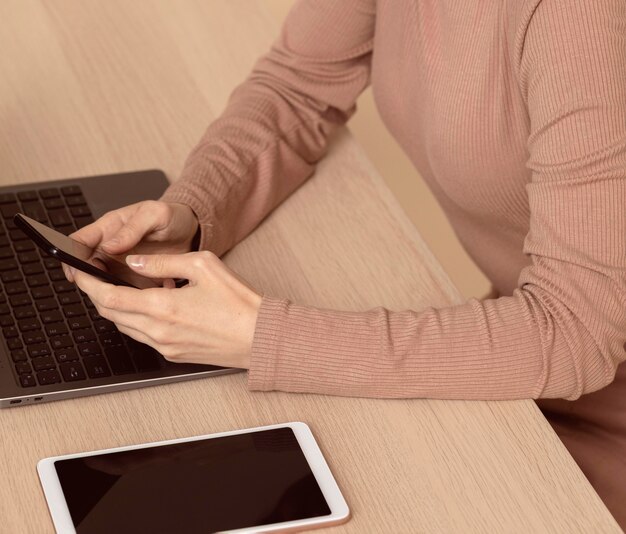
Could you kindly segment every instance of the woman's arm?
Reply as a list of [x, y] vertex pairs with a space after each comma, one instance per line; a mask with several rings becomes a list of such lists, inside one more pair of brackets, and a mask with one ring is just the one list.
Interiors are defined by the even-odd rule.
[[526, 30], [518, 67], [520, 85], [527, 100], [531, 131], [528, 143], [533, 180], [527, 186], [532, 221], [523, 251], [532, 257], [532, 264], [521, 272], [519, 286], [513, 296], [416, 313], [377, 309], [364, 313], [337, 312], [296, 305], [284, 300], [266, 298], [262, 302], [253, 343], [249, 383], [252, 389], [312, 392], [362, 396], [482, 399], [510, 399], [534, 397], [575, 398], [611, 383], [618, 364], [626, 358], [626, 13], [623, 0], [584, 2], [572, 0], [543, 0], [538, 6]]
[[368, 84], [374, 26], [374, 0], [317, 1], [300, 0], [288, 15], [280, 37], [269, 53], [259, 60], [248, 79], [234, 91], [223, 114], [208, 129], [188, 158], [179, 181], [168, 189], [162, 200], [186, 204], [198, 215], [201, 231], [200, 249], [209, 249], [220, 255], [250, 233], [266, 215], [311, 175], [315, 164], [325, 153], [328, 138], [337, 127], [345, 123], [353, 112], [356, 98]]

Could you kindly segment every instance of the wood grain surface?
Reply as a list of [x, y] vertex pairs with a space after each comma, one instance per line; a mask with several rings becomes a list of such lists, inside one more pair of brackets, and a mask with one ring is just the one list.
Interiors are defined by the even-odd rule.
[[[344, 532], [620, 532], [619, 528], [533, 402], [463, 402], [353, 399], [277, 393], [249, 393], [245, 373], [0, 411], [0, 533], [49, 532], [53, 530], [35, 469], [37, 460], [49, 456], [295, 420], [309, 423], [352, 510], [352, 521], [333, 530]], [[7, 184], [157, 167], [175, 181], [188, 151], [224, 105], [231, 89], [245, 77], [256, 57], [268, 48], [277, 30], [260, 1], [244, 0], [106, 0], [1, 0], [0, 7], [0, 183]], [[459, 302], [459, 295], [349, 133], [341, 132], [314, 178], [291, 197], [259, 229], [225, 258], [229, 265], [266, 293], [320, 306], [356, 310], [382, 305], [395, 309], [443, 306]]]

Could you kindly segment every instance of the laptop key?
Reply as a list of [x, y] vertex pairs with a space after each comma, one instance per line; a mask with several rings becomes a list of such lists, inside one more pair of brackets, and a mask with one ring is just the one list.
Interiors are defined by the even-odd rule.
[[134, 372], [134, 367], [130, 356], [125, 347], [121, 346], [105, 347], [105, 353], [113, 374], [118, 375], [132, 373]]
[[111, 375], [106, 361], [103, 356], [99, 355], [100, 356], [91, 356], [83, 358], [83, 363], [85, 367], [87, 373], [90, 378], [99, 378], [106, 377]]
[[27, 292], [27, 288], [23, 282], [13, 282], [5, 285], [5, 290], [8, 296], [9, 295], [14, 295]]
[[36, 381], [34, 376], [32, 375], [21, 375], [20, 378], [20, 383], [22, 387], [33, 387], [36, 385]]
[[78, 195], [82, 194], [82, 192], [79, 186], [75, 185], [70, 185], [72, 186], [65, 186], [60, 188], [62, 194], [67, 197], [68, 196]]
[[56, 188], [47, 188], [39, 190], [39, 194], [43, 200], [44, 199], [56, 198], [60, 196], [60, 191]]
[[37, 379], [40, 385], [47, 385], [61, 382], [61, 377], [56, 369], [52, 369], [50, 370], [42, 371], [37, 373]]
[[46, 337], [40, 329], [36, 331], [31, 331], [23, 333], [23, 339], [25, 344], [28, 345], [38, 344], [42, 343], [46, 341]]
[[13, 193], [1, 193], [0, 196], [0, 204], [13, 203], [15, 203], [17, 199], [16, 200], [16, 195]]
[[23, 265], [28, 263], [37, 262], [39, 261], [39, 254], [36, 252], [25, 252], [18, 254], [18, 259], [19, 263]]
[[75, 291], [76, 287], [75, 284], [72, 283], [66, 280], [64, 281], [56, 282], [53, 284], [54, 290], [57, 293], [62, 293], [66, 292]]
[[84, 316], [77, 317], [73, 317], [68, 320], [68, 324], [71, 330], [77, 330], [89, 327], [91, 324], [88, 318]]
[[78, 217], [76, 218], [75, 219], [75, 224], [78, 229], [82, 228], [95, 221], [92, 217]]
[[47, 270], [60, 269], [61, 265], [61, 263], [58, 259], [50, 257], [45, 257], [43, 260], [44, 265]]
[[11, 357], [14, 363], [22, 362], [23, 361], [27, 361], [28, 358], [26, 352], [22, 349], [19, 349], [11, 351]]
[[45, 356], [51, 354], [50, 349], [46, 342], [41, 344], [28, 346], [27, 349], [29, 354], [31, 358], [36, 358], [41, 356]]
[[68, 332], [67, 326], [62, 322], [57, 323], [53, 323], [45, 325], [45, 330], [48, 336], [57, 336], [67, 334]]
[[7, 327], [12, 326], [14, 325], [14, 321], [12, 316], [8, 315], [2, 315], [4, 316], [0, 316], [0, 327]]
[[0, 304], [0, 315], [4, 315], [9, 314], [11, 310], [8, 305], [4, 304]]
[[17, 196], [20, 201], [25, 202], [38, 200], [38, 196], [36, 191], [22, 191], [17, 193]]
[[63, 377], [66, 382], [70, 382], [82, 380], [86, 379], [86, 375], [80, 362], [68, 362], [59, 365], [59, 368]]
[[0, 259], [6, 259], [13, 258], [14, 256], [13, 251], [11, 247], [5, 246], [7, 247], [0, 247]]
[[25, 319], [18, 321], [18, 327], [21, 332], [25, 332], [33, 330], [37, 330], [41, 328], [39, 321], [35, 318], [28, 318], [30, 319]]
[[49, 285], [46, 286], [33, 288], [31, 291], [33, 298], [37, 300], [53, 297], [54, 293]]
[[32, 306], [26, 306], [22, 307], [16, 308], [13, 311], [16, 319], [19, 320], [35, 317], [36, 313]]
[[32, 288], [41, 286], [48, 285], [48, 277], [44, 274], [38, 274], [32, 275], [27, 277], [26, 281], [29, 287]]
[[56, 309], [58, 308], [58, 304], [54, 298], [45, 298], [36, 302], [36, 307], [38, 311], [42, 312]]
[[85, 356], [97, 355], [101, 355], [101, 350], [99, 344], [95, 342], [88, 342], [84, 343], [81, 343], [76, 346], [80, 355]]
[[8, 327], [3, 329], [2, 331], [5, 338], [6, 339], [14, 338], [19, 336], [19, 334], [18, 330], [14, 327]]
[[38, 201], [34, 202], [28, 202], [22, 204], [23, 213], [27, 216], [33, 219], [42, 223], [47, 222], [48, 218], [46, 211], [43, 205]]
[[40, 371], [50, 369], [55, 369], [56, 365], [54, 359], [49, 355], [38, 357], [32, 359], [32, 365], [36, 371]]
[[111, 332], [115, 332], [116, 328], [113, 322], [106, 320], [98, 320], [100, 321], [95, 321], [93, 325], [96, 331], [100, 334]]
[[81, 330], [77, 330], [73, 332], [73, 337], [76, 342], [79, 343], [94, 341], [96, 340], [96, 336], [92, 329], [85, 329]]
[[58, 269], [51, 270], [48, 272], [49, 278], [50, 276], [51, 281], [55, 282], [62, 281], [66, 280], [65, 274], [61, 268], [56, 268]]
[[70, 212], [73, 217], [88, 217], [92, 215], [90, 210], [86, 205], [71, 207]]
[[69, 214], [65, 208], [61, 208], [63, 209], [51, 210], [49, 213], [50, 221], [54, 227], [60, 227], [72, 224], [72, 220]]
[[33, 372], [30, 363], [26, 361], [27, 362], [20, 362], [15, 364], [15, 368], [17, 373], [20, 374], [30, 374]]
[[15, 308], [32, 304], [32, 301], [29, 294], [25, 293], [25, 294], [14, 295], [9, 298], [9, 301], [12, 307]]
[[74, 344], [70, 336], [66, 335], [62, 335], [60, 336], [53, 337], [50, 339], [50, 343], [53, 349], [54, 350], [66, 348], [73, 347]]
[[11, 203], [9, 204], [5, 204], [0, 206], [0, 212], [3, 218], [8, 219], [12, 219], [15, 214], [20, 212], [20, 206], [16, 203]]
[[9, 233], [9, 238], [13, 241], [18, 241], [28, 239], [30, 238], [21, 230], [19, 229], [16, 230], [11, 230]]
[[66, 317], [71, 318], [78, 316], [81, 316], [86, 314], [84, 307], [80, 304], [73, 304], [63, 308]]
[[85, 198], [81, 195], [76, 195], [65, 199], [66, 203], [69, 207], [80, 206], [87, 204]]
[[7, 271], [3, 272], [0, 274], [0, 278], [2, 282], [7, 283], [19, 281], [23, 281], [22, 275], [20, 271], [19, 270], [16, 270], [12, 271]]
[[24, 252], [31, 251], [35, 249], [35, 246], [33, 242], [29, 241], [19, 241], [14, 244], [14, 248], [16, 252], [21, 253], [19, 252]]
[[10, 351], [11, 350], [21, 349], [23, 346], [21, 339], [19, 337], [15, 337], [7, 340], [7, 345]]
[[44, 324], [48, 324], [63, 321], [63, 317], [60, 311], [56, 310], [49, 310], [39, 314], [41, 320]]
[[62, 208], [64, 207], [64, 203], [63, 199], [59, 198], [52, 198], [48, 199], [44, 199], [44, 205], [46, 209], [50, 210], [55, 209]]
[[75, 292], [71, 293], [63, 293], [58, 295], [59, 303], [63, 306], [71, 305], [74, 304], [81, 303], [80, 296]]
[[22, 269], [25, 275], [27, 276], [39, 274], [43, 273], [44, 271], [42, 264], [39, 262], [36, 263], [30, 263], [25, 265], [24, 264]]
[[100, 335], [100, 341], [104, 347], [110, 346], [123, 345], [123, 340], [122, 336], [119, 332], [115, 331], [113, 332], [107, 333]]
[[18, 268], [18, 266], [17, 262], [13, 259], [6, 259], [4, 260], [0, 260], [0, 272], [8, 271], [13, 270]]
[[79, 359], [79, 357], [75, 349], [71, 347], [55, 351], [55, 357], [59, 363], [62, 363], [71, 361], [75, 361]]
[[98, 312], [96, 309], [91, 309], [89, 312], [89, 314], [92, 320], [94, 321], [98, 321], [103, 319], [103, 318]]

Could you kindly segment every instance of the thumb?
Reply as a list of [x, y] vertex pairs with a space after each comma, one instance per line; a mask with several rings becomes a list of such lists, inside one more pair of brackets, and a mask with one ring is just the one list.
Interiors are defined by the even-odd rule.
[[148, 234], [154, 231], [158, 227], [158, 222], [152, 214], [146, 210], [138, 210], [113, 236], [101, 245], [102, 249], [106, 252], [112, 254], [121, 254], [131, 250]]
[[139, 274], [151, 278], [158, 278], [163, 279], [174, 278], [172, 279], [181, 278], [191, 281], [196, 279], [193, 257], [187, 254], [156, 254], [152, 255], [130, 255], [126, 257], [126, 261], [129, 267]]

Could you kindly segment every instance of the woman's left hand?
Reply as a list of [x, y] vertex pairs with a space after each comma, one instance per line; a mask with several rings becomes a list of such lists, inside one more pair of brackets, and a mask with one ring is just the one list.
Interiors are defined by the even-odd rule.
[[209, 252], [193, 252], [185, 254], [127, 256], [127, 264], [140, 275], [159, 279], [186, 278], [190, 283], [182, 288], [167, 287], [142, 290], [109, 284], [77, 270], [72, 270], [75, 282], [92, 300], [101, 316], [114, 322], [121, 332], [158, 350], [164, 357], [173, 362], [209, 364], [227, 367], [248, 368], [253, 337], [262, 297], [225, 266], [215, 255]]

